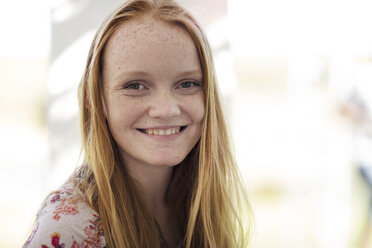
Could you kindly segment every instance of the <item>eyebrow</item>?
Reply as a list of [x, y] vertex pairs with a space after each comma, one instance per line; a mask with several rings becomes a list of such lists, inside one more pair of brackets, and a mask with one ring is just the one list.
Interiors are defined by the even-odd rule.
[[202, 74], [202, 71], [199, 69], [194, 69], [196, 70], [191, 70], [182, 72], [179, 76], [182, 76], [180, 77], [196, 74]]
[[[152, 75], [145, 71], [126, 71], [122, 73], [119, 75], [123, 75], [131, 77], [136, 76], [145, 76]], [[189, 75], [202, 74], [202, 71], [199, 69], [192, 69], [194, 70], [190, 70], [184, 71], [177, 75], [180, 77], [188, 76]]]

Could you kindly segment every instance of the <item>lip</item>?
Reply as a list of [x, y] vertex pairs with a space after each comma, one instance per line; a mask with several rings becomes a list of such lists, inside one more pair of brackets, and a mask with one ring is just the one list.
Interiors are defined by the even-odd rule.
[[[156, 141], [171, 141], [181, 136], [186, 129], [187, 129], [188, 125], [183, 125], [185, 126], [178, 125], [180, 126], [162, 126], [147, 128], [136, 128], [137, 131], [147, 137]], [[179, 128], [177, 127], [181, 127], [180, 131], [178, 133], [167, 135], [157, 135], [149, 134], [143, 131], [140, 131], [146, 129], [161, 130], [173, 128]]]
[[165, 129], [174, 128], [187, 126], [189, 125], [170, 125], [166, 126], [159, 126], [145, 127], [141, 127], [135, 129]]

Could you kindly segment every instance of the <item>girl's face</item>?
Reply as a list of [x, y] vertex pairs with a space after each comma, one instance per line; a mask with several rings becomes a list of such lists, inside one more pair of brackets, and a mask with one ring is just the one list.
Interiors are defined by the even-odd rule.
[[204, 100], [202, 72], [196, 47], [189, 34], [181, 27], [163, 22], [148, 19], [144, 20], [132, 20], [121, 25], [115, 32], [108, 42], [103, 55], [103, 74], [105, 113], [112, 136], [118, 145], [123, 159], [129, 165], [162, 166], [173, 166], [179, 164], [187, 155], [195, 145], [201, 136], [201, 129], [204, 112]]

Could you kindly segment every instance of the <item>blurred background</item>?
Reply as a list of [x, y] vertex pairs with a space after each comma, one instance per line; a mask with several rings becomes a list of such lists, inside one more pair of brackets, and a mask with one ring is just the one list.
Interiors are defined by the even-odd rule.
[[[362, 0], [179, 0], [201, 23], [207, 34], [214, 51], [217, 74], [224, 99], [238, 162], [247, 185], [249, 196], [256, 219], [250, 248], [372, 248], [372, 182], [372, 31], [371, 1]], [[21, 247], [30, 232], [36, 212], [47, 193], [61, 185], [79, 163], [79, 148], [77, 86], [82, 75], [88, 50], [96, 28], [111, 9], [121, 2], [116, 0], [0, 0], [0, 220], [0, 247], [8, 248]]]

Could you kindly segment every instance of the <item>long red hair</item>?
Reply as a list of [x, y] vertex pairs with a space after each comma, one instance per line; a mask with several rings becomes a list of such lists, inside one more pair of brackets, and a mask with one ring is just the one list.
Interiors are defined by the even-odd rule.
[[[203, 73], [205, 104], [205, 113], [200, 140], [183, 162], [175, 167], [167, 195], [178, 222], [179, 230], [184, 240], [185, 247], [246, 247], [248, 242], [248, 234], [250, 219], [249, 206], [231, 149], [217, 85], [211, 51], [205, 35], [194, 19], [181, 7], [172, 0], [133, 0], [123, 4], [108, 17], [97, 32], [89, 52], [86, 68], [79, 90], [82, 142], [85, 165], [79, 174], [73, 180], [85, 196], [92, 208], [96, 210], [101, 218], [108, 247], [152, 248], [160, 246], [158, 231], [153, 219], [146, 210], [131, 178], [126, 171], [119, 156], [118, 149], [110, 133], [105, 119], [103, 105], [103, 90], [101, 70], [102, 64], [102, 55], [106, 44], [119, 25], [131, 19], [148, 17], [183, 27], [193, 39], [197, 49]], [[245, 209], [248, 215], [242, 214]]]

